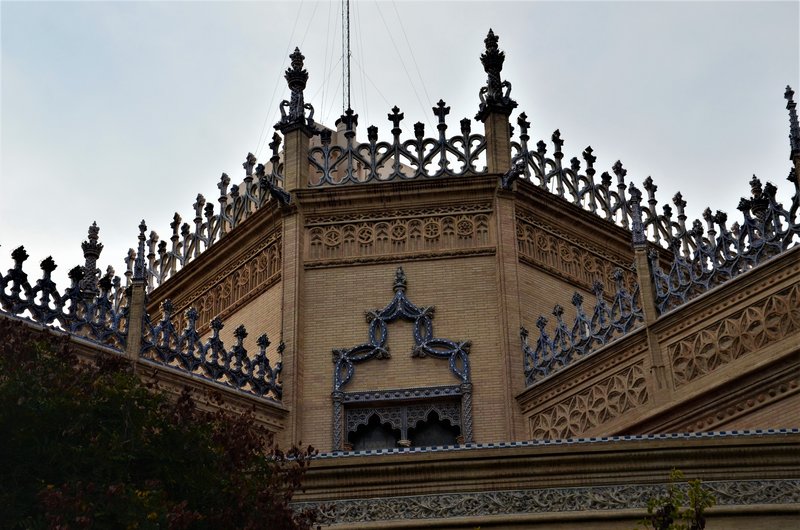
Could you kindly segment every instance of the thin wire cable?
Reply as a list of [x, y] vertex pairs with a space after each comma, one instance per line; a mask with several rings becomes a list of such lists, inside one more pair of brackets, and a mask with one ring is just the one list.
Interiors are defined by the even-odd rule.
[[349, 94], [349, 72], [348, 70], [349, 64], [346, 58], [349, 54], [349, 5], [346, 0], [342, 0], [341, 24], [342, 48], [341, 52], [342, 60], [342, 75], [341, 79], [342, 85], [342, 94], [343, 98], [342, 105], [342, 115], [349, 104], [348, 98]]
[[303, 46], [313, 21], [319, 5], [319, 2], [314, 2], [314, 8], [303, 36], [300, 43], [301, 50]]
[[[331, 64], [333, 63], [337, 48], [334, 44], [338, 39], [340, 26], [337, 22], [340, 15], [340, 4], [337, 2], [335, 14], [331, 22], [331, 27], [333, 27], [333, 33], [331, 36], [329, 48], [331, 53], [326, 58], [326, 64], [328, 64], [329, 68], [324, 74], [326, 80], [329, 79], [333, 72], [337, 67], [341, 59], [340, 57], [332, 67]], [[330, 95], [326, 82], [326, 87], [323, 93], [324, 99], [320, 107], [320, 110], [324, 110], [327, 106]]]
[[[281, 75], [277, 75], [269, 105], [268, 104], [266, 114], [260, 133], [255, 152], [256, 157], [258, 157], [266, 144], [266, 139], [264, 135], [268, 121], [273, 114], [270, 113], [270, 109], [272, 108], [279, 83], [281, 79]], [[288, 60], [288, 54], [302, 10], [303, 0], [301, 0], [299, 5], [297, 14], [287, 46], [283, 56], [284, 58], [280, 70], [282, 71], [286, 65]], [[262, 139], [264, 140], [264, 144], [262, 145]]]
[[[327, 76], [324, 80], [322, 86], [318, 87], [316, 92], [309, 98], [309, 101], [313, 101], [319, 93], [323, 90], [323, 86], [325, 86], [330, 77], [333, 73], [335, 68], [338, 66], [341, 61], [341, 56], [337, 61], [331, 68]], [[324, 104], [319, 106], [322, 110], [325, 108]]]
[[400, 25], [403, 35], [411, 56], [419, 79], [426, 96], [429, 106], [433, 108], [433, 104], [429, 94], [424, 80], [422, 76], [413, 51], [413, 47], [411, 46], [405, 29], [394, 0], [391, 1], [391, 2]]
[[410, 83], [415, 96], [423, 112], [424, 119], [431, 128], [434, 128], [428, 115], [429, 113], [425, 111], [425, 107], [417, 91], [413, 81], [403, 60], [402, 55], [399, 50], [392, 35], [391, 31], [381, 11], [379, 3], [375, 1], [376, 8], [387, 32], [400, 61], [404, 71]]
[[336, 103], [336, 98], [342, 85], [343, 72], [339, 71], [339, 78], [336, 84], [337, 88], [329, 102], [330, 106], [328, 110], [323, 116], [325, 122], [328, 122], [328, 118], [332, 112], [334, 107]]
[[[365, 121], [369, 121], [369, 115], [370, 117], [365, 79], [364, 74], [365, 68], [359, 68], [359, 72], [361, 73], [360, 79], [361, 83], [362, 100], [364, 107]], [[362, 26], [360, 19], [360, 9], [355, 9], [356, 21], [357, 40], [360, 48], [359, 52], [360, 56], [366, 58], [366, 54], [364, 52], [363, 38], [362, 33], [360, 30]], [[355, 4], [357, 7], [358, 3]]]
[[361, 64], [357, 59], [356, 64], [359, 70], [363, 72], [366, 78], [386, 104], [390, 108], [394, 105], [386, 98], [377, 85], [369, 76]]
[[326, 83], [328, 75], [328, 68], [329, 64], [328, 59], [328, 54], [331, 24], [332, 3], [328, 1], [328, 15], [326, 33], [325, 46], [323, 70], [324, 80], [321, 86], [322, 90], [321, 108], [324, 108], [325, 102], [325, 91]]
[[[338, 21], [340, 17], [341, 9], [341, 3], [337, 2], [335, 14], [332, 20], [333, 33], [331, 37], [329, 49], [330, 53], [328, 60], [329, 69], [325, 74], [325, 97], [323, 102], [320, 106], [321, 118], [324, 122], [326, 116], [324, 111], [335, 99], [338, 92], [338, 86], [334, 88], [334, 93], [332, 97], [328, 88], [330, 78], [339, 66], [342, 60], [341, 54], [333, 63], [338, 47], [334, 44], [339, 40], [341, 25]], [[332, 101], [331, 97], [335, 98]], [[339, 78], [339, 82], [342, 80]]]

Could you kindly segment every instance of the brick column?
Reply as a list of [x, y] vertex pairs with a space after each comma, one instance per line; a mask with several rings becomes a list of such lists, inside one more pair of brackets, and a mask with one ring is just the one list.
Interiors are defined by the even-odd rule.
[[[524, 390], [524, 379], [521, 346], [519, 332], [521, 323], [520, 311], [517, 246], [516, 235], [515, 200], [512, 186], [504, 186], [500, 179], [511, 169], [511, 153], [509, 115], [518, 104], [509, 97], [511, 85], [500, 78], [505, 55], [498, 47], [498, 38], [490, 29], [485, 42], [485, 51], [480, 58], [487, 76], [487, 84], [478, 92], [481, 100], [476, 119], [484, 123], [486, 146], [487, 168], [489, 173], [498, 175], [498, 187], [494, 202], [497, 271], [497, 284], [501, 338], [498, 355], [503, 367], [503, 384], [506, 394], [506, 401], [510, 404], [516, 403], [515, 396]], [[504, 438], [511, 440], [525, 438], [523, 419], [516, 406], [509, 406], [506, 410]]]
[[[282, 118], [274, 127], [284, 135], [284, 191], [291, 193], [288, 202], [283, 204], [282, 235], [282, 266], [281, 270], [282, 310], [281, 337], [285, 346], [282, 359], [283, 404], [291, 410], [285, 443], [292, 444], [301, 442], [303, 438], [302, 425], [302, 412], [299, 403], [299, 390], [302, 386], [304, 364], [302, 339], [304, 216], [295, 192], [308, 186], [309, 170], [308, 155], [311, 137], [315, 133], [312, 105], [305, 104], [303, 93], [309, 75], [303, 67], [304, 56], [296, 49], [291, 55], [291, 66], [284, 74], [292, 94], [289, 101], [284, 100], [280, 105]], [[306, 110], [311, 112], [307, 117]]]
[[129, 299], [130, 301], [128, 319], [126, 351], [126, 356], [134, 363], [134, 367], [139, 358], [141, 349], [143, 328], [143, 321], [145, 313], [145, 292], [146, 286], [144, 280], [133, 280], [130, 290]]
[[296, 203], [285, 210], [282, 225], [282, 268], [281, 275], [282, 297], [282, 311], [281, 336], [285, 346], [282, 359], [283, 404], [291, 410], [288, 443], [299, 443], [303, 437], [301, 430], [301, 411], [299, 405], [298, 392], [301, 387], [304, 363], [302, 353], [303, 244], [304, 218]]
[[634, 263], [637, 275], [637, 281], [639, 285], [640, 299], [644, 315], [644, 325], [646, 332], [648, 345], [651, 377], [648, 383], [648, 390], [656, 406], [669, 401], [672, 395], [674, 387], [667, 364], [668, 360], [662, 350], [652, 326], [658, 319], [658, 315], [655, 297], [655, 288], [648, 255], [648, 244], [645, 236], [641, 208], [641, 192], [631, 183], [629, 190], [632, 224], [632, 242], [634, 253]]
[[[519, 265], [517, 248], [514, 192], [498, 189], [494, 200], [495, 214], [496, 252], [499, 313], [501, 334], [500, 351], [500, 359], [503, 364], [504, 378], [502, 383], [506, 391], [506, 401], [510, 404], [516, 404], [516, 396], [525, 389], [525, 379], [523, 371], [523, 358], [520, 335], [521, 317], [518, 270]], [[515, 405], [506, 408], [506, 438], [510, 440], [524, 439], [527, 435], [523, 424], [524, 419]]]
[[510, 125], [509, 120], [510, 108], [509, 113], [495, 112], [490, 113], [483, 118], [486, 142], [486, 148], [487, 166], [489, 173], [500, 174], [506, 173], [511, 167]]
[[129, 311], [127, 319], [127, 331], [126, 354], [133, 364], [135, 371], [141, 350], [144, 319], [146, 311], [146, 294], [145, 247], [145, 232], [147, 228], [144, 219], [139, 226], [138, 247], [134, 267], [134, 271], [129, 293]]
[[284, 182], [284, 190], [290, 192], [307, 187], [310, 171], [308, 156], [310, 145], [310, 139], [313, 133], [309, 127], [303, 126], [297, 126], [284, 132], [284, 166], [283, 170]]

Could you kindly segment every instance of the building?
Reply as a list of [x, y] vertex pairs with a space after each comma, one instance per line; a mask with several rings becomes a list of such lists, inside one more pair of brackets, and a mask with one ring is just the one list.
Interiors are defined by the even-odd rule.
[[367, 142], [357, 140], [357, 115], [348, 109], [332, 131], [315, 123], [313, 106], [303, 100], [308, 75], [298, 49], [285, 76], [292, 96], [282, 104], [269, 164], [247, 156], [244, 181], [234, 186], [226, 174], [220, 181], [219, 209], [198, 195], [192, 219], [173, 218], [171, 237], [162, 240], [142, 222], [137, 248], [130, 251], [124, 280], [96, 269], [102, 247], [95, 225], [83, 247], [87, 263], [71, 272], [72, 285], [61, 294], [49, 279], [53, 263], [42, 263], [44, 277], [32, 287], [23, 271], [24, 249], [14, 251], [15, 267], [0, 281], [3, 319], [23, 315], [44, 325], [57, 323], [89, 352], [99, 341], [153, 372], [169, 388], [220, 389], [233, 407], [252, 407], [283, 444], [310, 443], [323, 453], [310, 472], [300, 503], [323, 504], [336, 527], [544, 528], [631, 527], [674, 466], [705, 480], [719, 501], [709, 520], [720, 528], [795, 528], [800, 512], [800, 244], [800, 135], [792, 89], [785, 91], [790, 118], [790, 184], [796, 191], [788, 209], [775, 200], [776, 186], [752, 179], [752, 197], [741, 201], [736, 224], [721, 211], [689, 224], [681, 195], [660, 206], [651, 180], [635, 187], [621, 163], [598, 175], [591, 147], [567, 163], [558, 130], [549, 143], [532, 144], [524, 112], [511, 124], [516, 104], [501, 73], [505, 56], [490, 30], [481, 60], [487, 75], [476, 117], [484, 132], [476, 132], [467, 118], [451, 133], [443, 100], [434, 109], [438, 130], [429, 137], [420, 122], [409, 135], [399, 108], [389, 114], [391, 140], [378, 140], [378, 128], [367, 127]]

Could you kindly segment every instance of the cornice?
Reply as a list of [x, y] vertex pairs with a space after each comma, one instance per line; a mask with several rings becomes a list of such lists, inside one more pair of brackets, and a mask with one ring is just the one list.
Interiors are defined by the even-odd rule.
[[615, 249], [602, 245], [596, 244], [597, 242], [578, 235], [573, 231], [563, 226], [559, 223], [552, 223], [552, 220], [545, 218], [544, 219], [527, 209], [520, 207], [517, 212], [517, 220], [521, 221], [544, 231], [553, 236], [561, 239], [589, 253], [601, 258], [613, 261], [615, 265], [627, 270], [633, 270], [632, 262], [633, 258], [631, 252], [616, 252]]
[[578, 240], [588, 240], [602, 248], [606, 248], [620, 256], [630, 256], [627, 261], [632, 261], [631, 235], [629, 231], [613, 223], [570, 202], [526, 181], [520, 181], [517, 190], [517, 201], [518, 209], [526, 211], [535, 219], [541, 219], [553, 226], [569, 234]]
[[626, 432], [693, 432], [717, 429], [735, 420], [788, 397], [800, 393], [800, 355], [795, 354], [782, 358], [733, 380], [726, 379], [723, 384], [705, 387], [702, 391], [671, 406], [652, 411], [647, 417], [626, 427]]
[[253, 411], [257, 422], [268, 428], [272, 432], [283, 430], [290, 411], [288, 407], [276, 401], [246, 393], [219, 383], [182, 370], [158, 364], [147, 359], [140, 358], [136, 364], [136, 372], [143, 378], [155, 383], [157, 388], [172, 395], [179, 395], [184, 388], [189, 388], [193, 393], [194, 398], [200, 408], [206, 410], [215, 410], [219, 408], [210, 397], [215, 393], [222, 397], [224, 407], [238, 413]]
[[609, 343], [587, 356], [582, 358], [548, 377], [528, 387], [516, 396], [521, 412], [526, 415], [537, 409], [551, 405], [553, 401], [569, 396], [594, 383], [603, 377], [642, 360], [648, 351], [646, 329], [642, 326]]
[[309, 216], [333, 210], [350, 211], [374, 210], [377, 208], [420, 208], [428, 206], [439, 206], [443, 204], [458, 204], [491, 201], [497, 188], [498, 175], [486, 174], [480, 175], [391, 181], [335, 186], [326, 186], [296, 190], [296, 201], [299, 208]]
[[484, 256], [490, 256], [494, 255], [496, 251], [495, 247], [482, 247], [480, 248], [444, 250], [440, 251], [397, 253], [374, 256], [366, 256], [324, 260], [309, 260], [304, 263], [304, 269], [314, 269], [340, 267], [358, 265], [368, 265], [380, 263], [395, 263], [413, 261], [469, 257]]
[[568, 440], [530, 445], [509, 443], [507, 447], [451, 451], [401, 452], [382, 455], [358, 455], [313, 461], [304, 481], [305, 492], [296, 497], [298, 501], [392, 496], [408, 492], [423, 494], [435, 492], [457, 492], [564, 487], [663, 482], [671, 462], [678, 462], [688, 478], [701, 477], [705, 480], [787, 479], [800, 477], [800, 434], [786, 434], [719, 437], [709, 436], [621, 440]]
[[663, 344], [677, 340], [691, 332], [694, 328], [704, 326], [712, 318], [721, 319], [754, 302], [768, 297], [779, 290], [800, 280], [800, 245], [769, 260], [755, 268], [706, 292], [660, 317], [652, 326], [652, 330], [657, 334], [659, 342]]

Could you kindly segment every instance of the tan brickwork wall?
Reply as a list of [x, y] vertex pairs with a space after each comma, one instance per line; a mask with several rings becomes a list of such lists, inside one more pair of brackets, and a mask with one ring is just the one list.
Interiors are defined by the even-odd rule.
[[[727, 430], [750, 429], [777, 428], [796, 428], [800, 427], [800, 393], [795, 393], [781, 400], [758, 409], [744, 416], [735, 419], [722, 425], [720, 428]], [[754, 397], [753, 401], [757, 401], [758, 397]]]
[[[576, 313], [575, 308], [571, 302], [573, 294], [577, 291], [583, 295], [583, 310], [590, 318], [594, 309], [596, 298], [594, 294], [570, 284], [544, 271], [536, 269], [523, 263], [519, 263], [521, 321], [523, 326], [527, 328], [530, 334], [529, 343], [534, 344], [539, 335], [536, 323], [540, 315], [544, 315], [548, 319], [547, 331], [551, 337], [556, 321], [552, 313], [554, 306], [559, 303], [564, 309], [563, 319], [569, 328], [573, 326]], [[520, 367], [522, 367], [522, 354], [520, 350]]]
[[[280, 341], [281, 305], [281, 286], [279, 282], [224, 320], [224, 326], [219, 335], [227, 350], [236, 342], [232, 332], [240, 325], [245, 325], [248, 335], [244, 341], [244, 346], [252, 359], [260, 350], [256, 343], [257, 339], [261, 334], [266, 333], [271, 343], [267, 350], [268, 356], [273, 366], [279, 360], [276, 355], [277, 346]], [[204, 340], [211, 336], [209, 332], [204, 335]]]
[[[363, 312], [384, 307], [395, 295], [392, 289], [396, 267], [402, 264], [407, 278], [407, 297], [418, 306], [436, 306], [433, 324], [434, 336], [457, 341], [472, 340], [470, 360], [474, 388], [473, 413], [475, 439], [479, 442], [494, 442], [507, 440], [505, 416], [509, 411], [501, 381], [503, 365], [497, 345], [499, 341], [495, 268], [496, 260], [493, 256], [361, 266], [356, 268], [311, 269], [306, 271], [305, 306], [303, 327], [305, 376], [304, 387], [300, 392], [300, 405], [303, 409], [302, 441], [324, 450], [331, 448], [332, 380], [332, 348], [347, 348], [367, 342], [368, 325]], [[450, 372], [447, 360], [410, 358], [412, 323], [395, 322], [389, 326], [389, 343], [392, 359], [372, 360], [355, 366], [356, 376], [343, 390], [386, 389], [458, 384], [456, 377]]]

